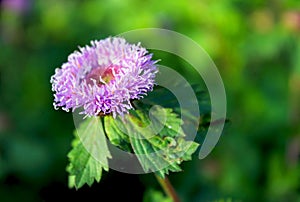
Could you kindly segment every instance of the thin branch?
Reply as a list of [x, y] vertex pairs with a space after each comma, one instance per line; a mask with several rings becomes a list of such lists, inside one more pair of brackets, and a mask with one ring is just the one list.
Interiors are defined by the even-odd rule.
[[156, 174], [155, 175], [157, 180], [164, 190], [167, 195], [171, 198], [172, 198], [173, 202], [180, 202], [180, 200], [175, 190], [167, 177], [165, 175], [165, 178], [162, 178]]

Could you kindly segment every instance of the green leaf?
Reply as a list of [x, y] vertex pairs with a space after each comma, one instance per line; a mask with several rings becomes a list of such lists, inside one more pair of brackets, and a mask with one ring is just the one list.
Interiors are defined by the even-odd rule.
[[66, 170], [70, 173], [69, 180], [69, 186], [79, 188], [86, 184], [90, 186], [94, 183], [95, 179], [98, 183], [100, 181], [102, 173], [102, 169], [108, 171], [108, 162], [107, 158], [111, 158], [111, 156], [107, 146], [102, 124], [98, 117], [91, 118], [85, 119], [76, 132], [75, 138], [72, 144], [73, 149], [69, 152], [68, 156], [70, 163]]
[[182, 123], [181, 119], [170, 109], [165, 109], [161, 107], [153, 107], [150, 112], [151, 112], [149, 118], [144, 110], [135, 110], [121, 118], [114, 119], [110, 117], [105, 117], [105, 125], [106, 133], [112, 143], [128, 151], [129, 151], [128, 147], [130, 146], [139, 160], [145, 172], [157, 172], [158, 175], [162, 177], [170, 171], [177, 172], [182, 170], [179, 166], [182, 161], [191, 159], [191, 155], [196, 151], [198, 144], [192, 141], [187, 141], [184, 139], [185, 135], [181, 127]]
[[165, 195], [161, 192], [153, 189], [148, 189], [150, 190], [147, 190], [144, 196], [143, 201], [144, 202], [172, 202], [172, 199], [167, 196], [163, 196]]
[[[104, 121], [105, 131], [107, 136], [111, 143], [116, 146], [125, 151], [131, 152], [132, 151], [129, 139], [129, 136], [122, 131], [120, 127], [122, 126], [118, 125], [118, 121], [114, 121], [116, 120], [111, 116], [106, 116], [104, 117]], [[117, 118], [118, 120], [118, 117]]]

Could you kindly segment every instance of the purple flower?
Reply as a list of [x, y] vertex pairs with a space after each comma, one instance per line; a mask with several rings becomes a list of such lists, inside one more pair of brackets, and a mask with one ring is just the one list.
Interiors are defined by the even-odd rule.
[[55, 70], [55, 74], [51, 77], [52, 89], [55, 93], [54, 104], [55, 109], [61, 107], [64, 111], [74, 110], [80, 107], [84, 107], [82, 113], [88, 116], [95, 116], [108, 114], [112, 114], [114, 117], [128, 113], [129, 109], [132, 109], [131, 100], [141, 98], [153, 89], [155, 76], [157, 72], [156, 61], [152, 60], [152, 54], [148, 54], [148, 51], [139, 44], [128, 44], [125, 39], [117, 37], [110, 37], [106, 39], [98, 41], [91, 41], [91, 46], [80, 48], [80, 51], [76, 51], [69, 55], [68, 60], [62, 67]]

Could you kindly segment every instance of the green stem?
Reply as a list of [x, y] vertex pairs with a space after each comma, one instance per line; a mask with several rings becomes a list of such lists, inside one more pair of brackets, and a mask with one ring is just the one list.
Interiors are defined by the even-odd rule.
[[165, 175], [165, 178], [162, 178], [156, 174], [155, 175], [157, 180], [162, 187], [165, 192], [173, 201], [174, 202], [180, 202], [180, 200], [175, 190], [167, 177]]

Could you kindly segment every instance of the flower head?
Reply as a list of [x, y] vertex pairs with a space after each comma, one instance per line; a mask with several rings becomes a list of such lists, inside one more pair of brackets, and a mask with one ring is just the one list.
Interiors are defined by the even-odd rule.
[[51, 77], [52, 89], [54, 92], [54, 106], [56, 110], [59, 107], [66, 111], [73, 110], [80, 107], [84, 109], [82, 113], [88, 116], [97, 116], [101, 114], [111, 114], [115, 117], [117, 115], [123, 115], [133, 108], [130, 101], [134, 99], [139, 99], [153, 89], [155, 76], [157, 72], [156, 61], [152, 60], [152, 55], [144, 48], [137, 44], [128, 44], [125, 39], [117, 37], [110, 37], [106, 39], [98, 41], [91, 41], [91, 46], [87, 46], [83, 47], [69, 55], [68, 60], [62, 67], [55, 70], [55, 74]]

